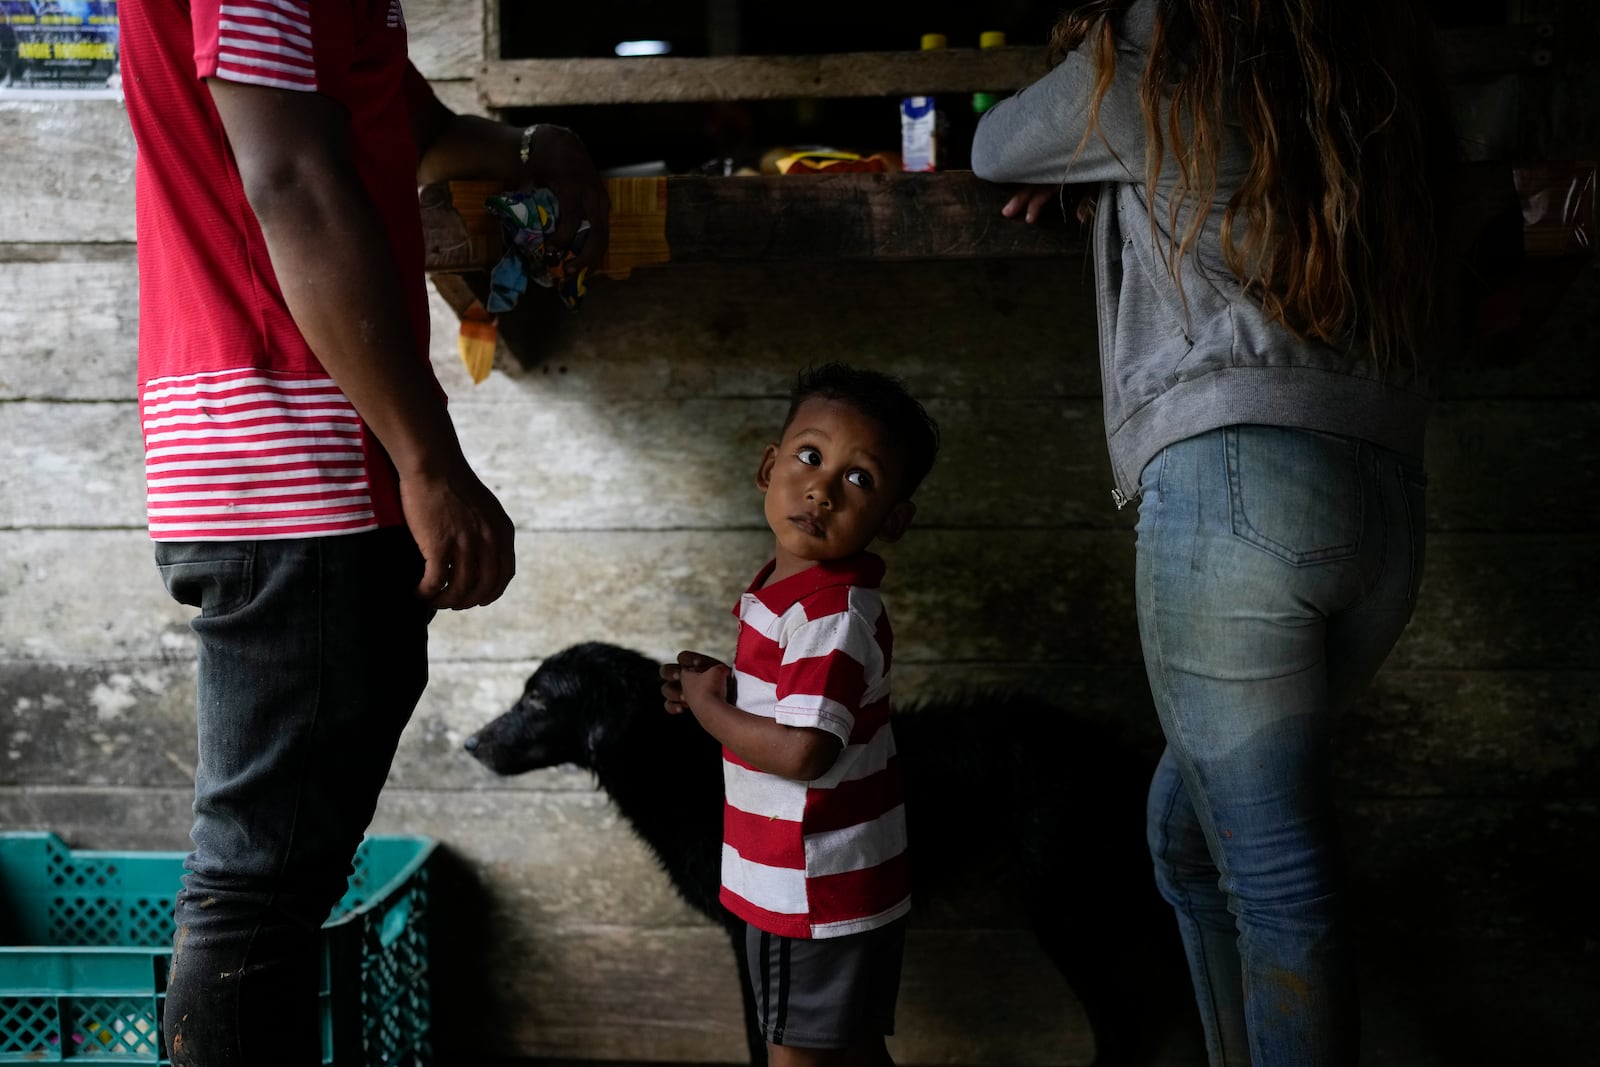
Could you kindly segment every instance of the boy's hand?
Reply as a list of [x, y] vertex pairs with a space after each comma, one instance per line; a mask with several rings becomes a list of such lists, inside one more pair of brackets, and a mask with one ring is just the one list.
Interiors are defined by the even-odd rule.
[[680, 714], [696, 702], [704, 702], [708, 697], [730, 700], [731, 672], [727, 665], [712, 657], [690, 651], [682, 651], [679, 655], [676, 663], [663, 664], [660, 669], [664, 706], [669, 713]]
[[731, 669], [726, 665], [711, 659], [705, 667], [683, 667], [680, 676], [684, 704], [692, 710], [697, 706], [706, 707], [714, 701], [727, 703]]
[[680, 714], [687, 709], [681, 686], [681, 670], [676, 663], [661, 664], [659, 672], [662, 682], [661, 689], [665, 710], [671, 714]]

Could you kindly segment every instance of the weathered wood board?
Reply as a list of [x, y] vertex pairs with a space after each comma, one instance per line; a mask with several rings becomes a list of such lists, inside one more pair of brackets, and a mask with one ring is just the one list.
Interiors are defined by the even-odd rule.
[[[1133, 614], [1131, 536], [1125, 532], [1060, 529], [927, 530], [885, 552], [890, 566], [885, 592], [894, 610], [898, 663], [1063, 664], [1082, 668], [1139, 663]], [[528, 660], [580, 640], [607, 639], [656, 654], [690, 646], [726, 653], [733, 639], [727, 616], [732, 603], [770, 551], [770, 536], [754, 530], [660, 531], [524, 532], [518, 540], [520, 573], [502, 601], [481, 610], [441, 615], [432, 625], [431, 655], [444, 660]], [[1434, 538], [1417, 615], [1390, 660], [1390, 668], [1592, 670], [1600, 640], [1600, 534], [1459, 534]], [[14, 660], [158, 659], [188, 646], [186, 609], [166, 601], [141, 531], [0, 531], [0, 647]]]
[[[591, 58], [496, 60], [485, 63], [478, 77], [490, 106], [501, 107], [794, 99], [813, 97], [895, 97], [923, 93], [959, 93], [1020, 89], [1038, 79], [1048, 68], [1046, 50], [1035, 45], [989, 49], [949, 48], [940, 50], [785, 56], [728, 56], [634, 59], [595, 59]], [[1441, 62], [1446, 72], [1467, 77], [1547, 67], [1552, 59], [1551, 26], [1527, 25], [1479, 30], [1454, 30], [1441, 34]]]
[[[387, 793], [374, 827], [380, 831], [432, 833], [447, 840], [456, 870], [435, 882], [442, 910], [439, 938], [455, 968], [440, 990], [440, 1025], [486, 1054], [727, 1062], [739, 1059], [738, 1000], [729, 949], [721, 934], [685, 910], [603, 800], [573, 790], [508, 794], [396, 789]], [[1488, 1010], [1514, 1028], [1555, 1008], [1573, 1011], [1595, 983], [1561, 951], [1561, 940], [1587, 904], [1581, 885], [1531, 898], [1527, 867], [1546, 879], [1581, 881], [1577, 858], [1555, 846], [1600, 831], [1594, 803], [1440, 800], [1350, 803], [1346, 822], [1366, 931], [1374, 942], [1368, 984], [1380, 1019], [1404, 1004], [1367, 1060], [1385, 1067], [1432, 1067], [1461, 1062], [1459, 1029], [1439, 1029], [1440, 1020]], [[955, 927], [918, 923], [911, 933], [896, 1052], [904, 1063], [1085, 1063], [1088, 1052], [1072, 999], [1016, 927]], [[52, 825], [83, 846], [180, 848], [188, 797], [180, 790], [79, 792], [45, 789], [0, 792], [0, 825]], [[1540, 1062], [1565, 1063], [1552, 1036], [1594, 1030], [1590, 1020], [1511, 1041], [1548, 1040], [1556, 1055]], [[1505, 1047], [1508, 1034], [1480, 1035], [1480, 1047]], [[1399, 960], [1381, 946], [1396, 941], [1412, 948]]]
[[[860, 259], [877, 263], [920, 260], [1041, 257], [1080, 258], [1085, 249], [1084, 228], [1047, 213], [1033, 226], [1001, 216], [1011, 190], [962, 171], [933, 174], [849, 173], [612, 179], [607, 181], [613, 236], [607, 256], [594, 270], [596, 278], [626, 278], [634, 268], [703, 263], [806, 261], [823, 268]], [[498, 221], [483, 209], [486, 199], [501, 190], [492, 182], [454, 182], [425, 186], [420, 193], [429, 272], [487, 271], [504, 252]], [[1063, 204], [1075, 204], [1074, 192], [1063, 189]]]
[[[786, 402], [775, 398], [609, 401], [541, 399], [522, 405], [460, 401], [453, 406], [474, 465], [520, 526], [535, 529], [710, 529], [751, 526], [761, 522], [753, 477], [758, 460], [782, 420]], [[1134, 511], [1115, 512], [1098, 400], [927, 400], [927, 407], [943, 428], [945, 444], [938, 465], [919, 495], [919, 528], [975, 527], [998, 516], [1021, 528], [1131, 526]], [[1546, 406], [1539, 402], [1439, 406], [1430, 429], [1428, 520], [1433, 531], [1508, 530], [1583, 532], [1600, 526], [1600, 438], [1589, 427], [1600, 421], [1600, 401], [1572, 405], [1572, 416], [1530, 439], [1525, 428]], [[134, 404], [18, 401], [0, 405], [0, 436], [13, 442], [14, 464], [0, 468], [0, 526], [135, 527], [144, 522], [143, 473], [137, 412]], [[1030, 482], [994, 478], [995, 457], [1022, 456], [1050, 474], [1050, 492], [1041, 496]], [[1566, 482], [1529, 480], [1528, 472], [1561, 466], [1574, 472]], [[645, 442], [674, 440], [672, 449], [640, 448]], [[537, 462], [556, 453], [560, 463]], [[70, 479], [73, 493], [58, 491]]]
[[[1339, 729], [1337, 779], [1349, 796], [1367, 799], [1496, 797], [1551, 800], [1583, 794], [1586, 772], [1600, 757], [1600, 721], [1561, 709], [1581, 708], [1600, 680], [1597, 671], [1493, 672], [1419, 668], [1387, 671]], [[0, 759], [7, 788], [185, 789], [193, 776], [194, 670], [191, 655], [175, 655], [169, 660], [0, 662], [0, 684], [11, 718], [0, 733]], [[591, 790], [590, 776], [574, 771], [544, 772], [502, 779], [485, 772], [462, 748], [465, 738], [510, 705], [538, 661], [435, 660], [429, 686], [404, 736], [388, 781], [396, 789], [497, 793]], [[1085, 717], [1120, 727], [1133, 742], [1154, 751], [1159, 742], [1141, 665], [1095, 667], [1043, 661], [1035, 664], [909, 664], [898, 674], [897, 693], [907, 703], [964, 690], [1040, 692]], [[663, 658], [674, 650], [640, 649]]]
[[6, 190], [4, 207], [0, 209], [0, 242], [124, 242], [134, 240], [133, 178], [135, 154], [133, 136], [120, 100], [47, 101], [0, 100], [0, 141], [7, 149], [0, 157], [0, 187]]
[[[1099, 383], [1090, 273], [1082, 262], [983, 260], [961, 265], [840, 263], [823, 270], [801, 264], [702, 265], [638, 271], [628, 281], [600, 281], [579, 313], [568, 314], [550, 294], [540, 323], [549, 357], [526, 367], [502, 355], [491, 378], [473, 387], [456, 356], [456, 318], [444, 301], [434, 299], [431, 351], [437, 373], [456, 403], [518, 403], [541, 399], [641, 400], [783, 395], [799, 367], [830, 356], [828, 345], [849, 345], [849, 358], [889, 365], [921, 396], [968, 398], [1098, 398]], [[137, 322], [137, 279], [132, 244], [0, 244], [0, 400], [131, 400]], [[1600, 361], [1575, 357], [1600, 350], [1600, 329], [1591, 310], [1600, 304], [1599, 261], [1580, 271], [1549, 324], [1516, 347], [1481, 357], [1459, 357], [1443, 370], [1445, 401], [1582, 400], [1600, 393]], [[826, 335], [796, 325], [816, 324], [820, 308], [826, 313]], [[852, 310], [868, 291], [879, 295], [866, 307]], [[883, 311], [898, 308], [917, 313], [888, 316]], [[670, 346], [641, 338], [672, 338]]]

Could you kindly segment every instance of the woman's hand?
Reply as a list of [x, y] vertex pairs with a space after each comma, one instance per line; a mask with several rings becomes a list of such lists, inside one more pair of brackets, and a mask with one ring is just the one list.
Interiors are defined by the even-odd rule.
[[1087, 226], [1093, 218], [1098, 200], [1098, 186], [1091, 184], [1078, 186], [1054, 185], [1020, 185], [1002, 208], [1002, 215], [1007, 218], [1021, 217], [1029, 224], [1038, 224], [1045, 216], [1041, 214], [1045, 206], [1053, 201], [1060, 205], [1063, 221], [1067, 214], [1066, 207], [1069, 195], [1076, 199], [1076, 206], [1073, 213], [1078, 223]]
[[1061, 196], [1062, 187], [1057, 185], [1020, 185], [1002, 208], [1002, 215], [1007, 218], [1016, 218], [1020, 216], [1029, 224], [1038, 224], [1042, 207]]

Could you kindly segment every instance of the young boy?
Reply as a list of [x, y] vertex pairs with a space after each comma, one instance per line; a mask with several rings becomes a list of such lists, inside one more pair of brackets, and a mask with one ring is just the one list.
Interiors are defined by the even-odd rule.
[[831, 364], [801, 374], [778, 443], [766, 447], [756, 473], [776, 551], [734, 609], [741, 622], [733, 668], [690, 651], [661, 669], [667, 711], [689, 711], [724, 746], [725, 810], [721, 900], [747, 924], [746, 946], [754, 992], [773, 1067], [890, 1063], [884, 1037], [892, 1032], [909, 898], [901, 782], [889, 720], [892, 634], [878, 589], [885, 563], [866, 549], [875, 540], [894, 541], [904, 533], [915, 511], [911, 496], [932, 465], [938, 446], [937, 426], [896, 380], [875, 372]]

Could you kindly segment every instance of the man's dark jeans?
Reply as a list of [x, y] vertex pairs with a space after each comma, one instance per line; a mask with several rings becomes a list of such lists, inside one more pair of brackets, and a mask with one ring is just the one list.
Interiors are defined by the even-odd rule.
[[317, 1005], [321, 924], [344, 892], [354, 854], [372, 817], [401, 733], [427, 681], [427, 627], [433, 612], [415, 595], [423, 560], [404, 527], [348, 536], [247, 542], [157, 544], [156, 557], [167, 588], [178, 601], [201, 609], [191, 624], [198, 637], [198, 751], [191, 853], [175, 909], [176, 930], [163, 1029], [170, 1057], [177, 1067], [296, 1067], [321, 1063]]

